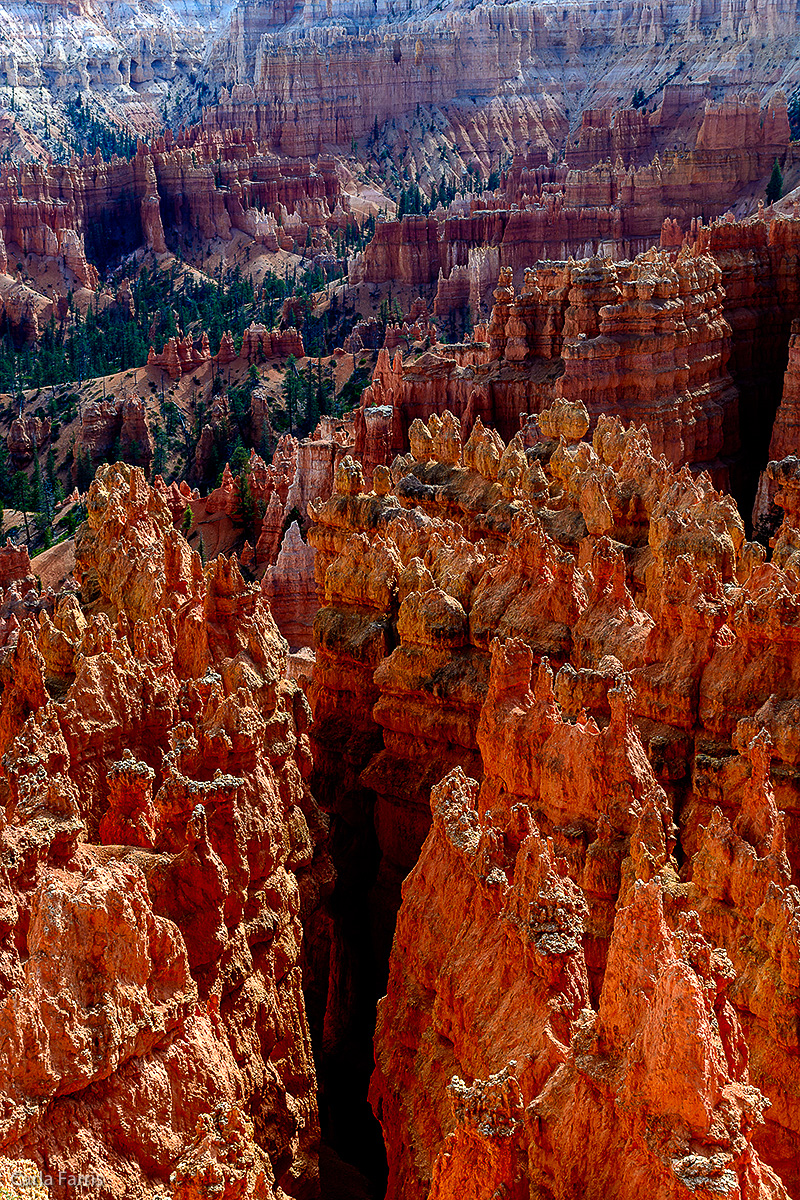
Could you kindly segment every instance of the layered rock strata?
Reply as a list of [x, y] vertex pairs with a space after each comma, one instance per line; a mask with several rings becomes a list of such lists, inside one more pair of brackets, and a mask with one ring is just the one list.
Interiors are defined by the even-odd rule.
[[[547, 149], [563, 147], [577, 110], [588, 110], [595, 121], [612, 105], [629, 103], [634, 89], [640, 89], [645, 102], [611, 138], [591, 139], [589, 122], [575, 139], [579, 152], [646, 147], [649, 110], [669, 87], [696, 101], [705, 90], [687, 81], [705, 77], [717, 98], [758, 82], [767, 91], [796, 83], [792, 70], [798, 33], [795, 11], [772, 3], [748, 10], [713, 0], [690, 12], [676, 3], [665, 3], [657, 11], [638, 1], [622, 15], [613, 5], [571, 0], [564, 9], [532, 10], [517, 1], [492, 14], [432, 2], [366, 7], [355, 3], [272, 5], [247, 2], [228, 12], [207, 3], [166, 3], [154, 14], [136, 0], [123, 14], [107, 4], [56, 6], [52, 12], [25, 14], [8, 4], [0, 86], [16, 92], [0, 130], [17, 151], [33, 157], [74, 137], [67, 100], [77, 91], [102, 122], [146, 132], [195, 110], [198, 98], [220, 100], [212, 119], [241, 128], [246, 108], [264, 136], [290, 154], [307, 155], [326, 145], [349, 146], [352, 138], [367, 138], [377, 124], [418, 112], [444, 120], [462, 153], [477, 156], [507, 152], [509, 139]], [[738, 123], [746, 131], [746, 112]]]
[[[763, 472], [768, 459], [799, 449], [791, 443], [793, 390], [791, 327], [800, 310], [796, 274], [800, 220], [795, 216], [759, 216], [737, 223], [730, 214], [706, 227], [699, 222], [667, 231], [662, 252], [640, 255], [631, 266], [602, 259], [569, 263], [541, 263], [526, 271], [522, 289], [515, 288], [508, 269], [503, 271], [489, 322], [476, 325], [470, 341], [453, 345], [403, 345], [404, 355], [380, 358], [358, 424], [357, 450], [369, 474], [375, 461], [389, 462], [406, 448], [410, 421], [449, 409], [457, 414], [468, 432], [477, 414], [511, 438], [527, 414], [536, 414], [557, 396], [581, 398], [593, 415], [600, 409], [647, 423], [654, 443], [673, 463], [709, 466], [717, 483], [727, 480], [765, 543], [781, 519], [772, 505], [773, 490]], [[660, 380], [657, 391], [673, 398], [662, 408], [657, 399], [647, 400], [648, 377]], [[672, 301], [676, 289], [685, 308], [682, 322]], [[774, 446], [768, 445], [776, 414]]]
[[[7, 318], [18, 341], [34, 341], [52, 315], [63, 316], [49, 286], [40, 293], [34, 280], [41, 266], [54, 261], [60, 266], [64, 281], [58, 292], [95, 290], [106, 265], [140, 248], [160, 254], [178, 246], [198, 250], [217, 237], [227, 242], [239, 231], [265, 252], [305, 247], [308, 255], [330, 251], [335, 233], [358, 223], [342, 184], [348, 172], [340, 173], [333, 159], [321, 157], [316, 163], [284, 161], [240, 129], [212, 134], [193, 127], [174, 138], [170, 132], [147, 145], [140, 141], [135, 157], [104, 162], [99, 152], [67, 164], [40, 162], [5, 165], [0, 173], [0, 277], [0, 293]], [[19, 262], [34, 269], [29, 280], [18, 279], [14, 273]], [[262, 343], [269, 332], [260, 330]]]
[[711, 256], [686, 249], [676, 255], [651, 250], [631, 263], [615, 263], [608, 259], [540, 264], [526, 272], [523, 289], [516, 294], [509, 269], [501, 271], [490, 322], [476, 331], [472, 342], [454, 347], [443, 345], [414, 356], [380, 354], [371, 385], [362, 396], [363, 418], [357, 429], [356, 451], [371, 465], [405, 451], [412, 420], [452, 410], [468, 434], [477, 418], [511, 439], [530, 415], [536, 416], [556, 399], [585, 404], [593, 426], [603, 412], [647, 424], [656, 453], [664, 453], [673, 464], [710, 467], [721, 481], [739, 447], [737, 394], [729, 370], [732, 332], [724, 314], [725, 296], [720, 268]]
[[665, 224], [687, 230], [692, 220], [716, 218], [737, 205], [751, 184], [768, 176], [776, 157], [785, 163], [790, 150], [785, 96], [775, 97], [762, 111], [754, 94], [742, 101], [690, 104], [689, 117], [667, 88], [661, 107], [651, 116], [636, 110], [585, 110], [576, 139], [566, 145], [566, 163], [548, 167], [546, 157], [535, 152], [518, 153], [495, 191], [463, 201], [459, 197], [446, 212], [441, 207], [428, 217], [413, 216], [380, 225], [365, 251], [350, 264], [350, 282], [436, 289], [435, 310], [442, 315], [467, 307], [475, 317], [499, 268], [510, 268], [519, 287], [526, 268], [540, 260], [578, 258], [601, 254], [617, 259], [632, 257], [660, 242]]
[[[318, 1133], [316, 1083], [301, 980], [302, 923], [311, 931], [332, 877], [323, 848], [324, 826], [309, 791], [308, 708], [299, 687], [285, 676], [287, 650], [257, 587], [245, 584], [234, 562], [220, 557], [206, 571], [173, 525], [172, 513], [136, 468], [102, 467], [87, 496], [87, 521], [76, 538], [80, 595], [64, 598], [51, 616], [23, 622], [15, 648], [4, 664], [0, 716], [3, 774], [0, 1024], [4, 1028], [0, 1144], [5, 1157], [29, 1159], [53, 1176], [53, 1197], [71, 1196], [69, 1175], [90, 1175], [97, 1200], [128, 1196], [303, 1197], [316, 1194]], [[313, 933], [304, 955], [313, 961]]]
[[[287, 11], [244, 4], [214, 47], [211, 66], [215, 80], [229, 87], [205, 119], [214, 126], [245, 124], [288, 154], [309, 155], [324, 147], [368, 138], [375, 128], [422, 111], [447, 129], [457, 150], [483, 163], [507, 151], [509, 141], [530, 145], [546, 159], [553, 150], [563, 150], [576, 109], [603, 114], [612, 106], [629, 103], [637, 84], [648, 90], [647, 103], [658, 102], [672, 81], [681, 83], [684, 102], [703, 100], [703, 89], [686, 85], [693, 75], [712, 73], [715, 93], [752, 87], [753, 59], [763, 60], [763, 77], [770, 91], [795, 82], [789, 64], [797, 31], [795, 15], [770, 9], [743, 13], [715, 3], [688, 16], [680, 6], [666, 3], [656, 16], [640, 3], [623, 15], [612, 7], [570, 3], [565, 10], [531, 10], [519, 2], [505, 5], [496, 13], [429, 4], [368, 9], [343, 4], [324, 10], [309, 4], [297, 7], [289, 21]], [[598, 144], [580, 132], [575, 151], [608, 153], [632, 142], [648, 149], [648, 112], [630, 114], [624, 130]], [[748, 106], [733, 102], [722, 120], [708, 122], [709, 146], [736, 127], [768, 143], [776, 131], [747, 123]], [[684, 134], [697, 133], [680, 122], [682, 105], [672, 93], [669, 116]], [[676, 63], [666, 48], [678, 43], [686, 59]], [[787, 61], [769, 52], [780, 42]], [[335, 86], [338, 79], [347, 79], [346, 89]]]
[[[729, 218], [689, 231], [687, 240], [698, 250], [712, 255], [721, 268], [724, 293], [723, 312], [732, 329], [730, 370], [740, 396], [739, 411], [742, 446], [747, 448], [742, 482], [737, 489], [744, 512], [750, 513], [755, 495], [759, 471], [763, 470], [771, 453], [769, 447], [774, 418], [780, 405], [788, 359], [792, 321], [800, 314], [800, 295], [797, 284], [796, 262], [800, 246], [800, 220], [795, 216], [766, 217], [762, 216], [738, 223]], [[759, 507], [753, 513], [753, 524], [764, 539], [771, 533], [767, 509], [763, 514]], [[779, 428], [775, 455], [785, 454]], [[791, 375], [786, 382], [790, 404]]]

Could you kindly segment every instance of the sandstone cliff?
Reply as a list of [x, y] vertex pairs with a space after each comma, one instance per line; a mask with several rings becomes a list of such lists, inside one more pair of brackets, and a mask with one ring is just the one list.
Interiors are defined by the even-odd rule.
[[197, 110], [198, 95], [206, 104], [216, 99], [222, 120], [243, 127], [242, 108], [252, 110], [265, 139], [292, 155], [308, 155], [327, 145], [349, 146], [351, 138], [366, 138], [375, 126], [421, 108], [443, 115], [467, 155], [481, 157], [507, 153], [509, 140], [549, 150], [562, 147], [571, 131], [581, 150], [597, 148], [586, 124], [577, 140], [577, 113], [602, 114], [610, 105], [629, 104], [634, 89], [641, 87], [646, 103], [602, 149], [645, 143], [649, 113], [670, 87], [697, 94], [690, 80], [707, 77], [719, 95], [751, 87], [755, 79], [766, 93], [795, 84], [793, 66], [798, 37], [797, 14], [775, 0], [751, 9], [719, 0], [689, 8], [669, 1], [656, 10], [639, 0], [623, 13], [614, 4], [571, 0], [562, 8], [511, 3], [491, 12], [432, 2], [367, 5], [340, 0], [328, 6], [309, 1], [293, 6], [247, 2], [229, 10], [198, 0], [186, 5], [167, 0], [154, 11], [135, 0], [123, 13], [105, 0], [72, 2], [23, 15], [13, 4], [4, 6], [5, 36], [0, 85], [16, 92], [0, 131], [18, 152], [34, 159], [71, 140], [67, 100], [79, 90], [104, 122], [141, 133], [157, 130], [165, 118], [177, 126]]
[[388, 463], [406, 448], [411, 421], [448, 410], [456, 414], [468, 434], [478, 416], [507, 439], [557, 398], [586, 405], [593, 426], [602, 412], [647, 424], [655, 453], [664, 453], [674, 465], [707, 466], [724, 482], [728, 464], [738, 451], [738, 398], [729, 370], [732, 332], [726, 319], [722, 272], [712, 257], [687, 250], [675, 255], [650, 251], [630, 263], [616, 264], [607, 259], [540, 265], [526, 271], [523, 289], [516, 295], [509, 268], [502, 270], [489, 325], [476, 331], [473, 342], [458, 346], [438, 346], [417, 357], [396, 353], [392, 363], [382, 350], [370, 387], [362, 396], [364, 425], [357, 430], [356, 450], [370, 466], [377, 461]]

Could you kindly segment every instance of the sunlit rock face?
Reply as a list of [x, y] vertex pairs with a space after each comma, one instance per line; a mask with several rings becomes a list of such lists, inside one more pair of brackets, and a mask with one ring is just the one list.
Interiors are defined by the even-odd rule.
[[[307, 926], [305, 955], [314, 956], [314, 926], [333, 877], [324, 847], [325, 825], [308, 790], [310, 713], [299, 686], [285, 676], [287, 649], [257, 585], [245, 584], [234, 561], [220, 557], [206, 570], [175, 527], [167, 502], [147, 485], [141, 470], [119, 464], [101, 469], [87, 496], [88, 521], [79, 529], [76, 570], [80, 591], [62, 597], [53, 614], [22, 622], [14, 647], [6, 653], [0, 714], [3, 777], [0, 1026], [3, 1030], [1, 1146], [4, 1154], [48, 1164], [51, 1173], [92, 1175], [94, 1196], [200, 1196], [209, 1188], [222, 1197], [313, 1196], [318, 1184], [316, 1080], [301, 982], [302, 927]], [[66, 1182], [52, 1187], [55, 1197], [72, 1195]]]
[[526, 448], [522, 434], [508, 444], [477, 420], [468, 439], [449, 411], [409, 427], [410, 453], [375, 471], [371, 492], [358, 463], [343, 460], [332, 499], [314, 507], [310, 537], [325, 601], [315, 623], [317, 661], [310, 691], [315, 759], [324, 804], [355, 839], [370, 819], [382, 854], [369, 902], [376, 939], [397, 918], [386, 997], [379, 1006], [371, 1098], [387, 1140], [391, 1196], [480, 1195], [485, 1180], [521, 1196], [625, 1195], [632, 1153], [662, 1196], [690, 1196], [699, 1186], [761, 1196], [795, 1195], [800, 1184], [791, 1147], [798, 1134], [794, 1026], [798, 1002], [795, 886], [800, 834], [792, 720], [798, 691], [793, 646], [798, 570], [796, 459], [770, 466], [786, 516], [772, 563], [749, 541], [732, 498], [653, 454], [648, 434], [601, 415], [589, 441], [589, 412], [577, 401], [559, 400], [539, 416], [540, 439]]

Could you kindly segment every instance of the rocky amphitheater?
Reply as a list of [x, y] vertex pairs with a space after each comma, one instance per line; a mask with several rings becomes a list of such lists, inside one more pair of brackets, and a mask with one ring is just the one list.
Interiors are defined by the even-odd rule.
[[779, 0], [650, 2], [252, 0], [0, 3], [0, 1200], [800, 1200], [800, 14]]

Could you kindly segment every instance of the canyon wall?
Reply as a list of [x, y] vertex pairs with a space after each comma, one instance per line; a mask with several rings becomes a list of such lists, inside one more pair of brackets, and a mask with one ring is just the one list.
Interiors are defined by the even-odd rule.
[[[782, 397], [792, 322], [800, 313], [797, 267], [800, 244], [800, 220], [795, 217], [766, 218], [762, 215], [742, 222], [723, 220], [696, 229], [688, 238], [696, 250], [710, 253], [721, 268], [724, 293], [723, 312], [732, 332], [729, 368], [739, 394], [739, 417], [741, 441], [746, 450], [738, 479], [732, 481], [743, 512], [751, 513], [760, 471], [766, 467], [773, 424]], [[772, 531], [757, 508], [752, 521], [760, 536], [766, 537]]]
[[333, 881], [325, 846], [325, 824], [309, 792], [309, 710], [299, 686], [285, 676], [287, 650], [257, 586], [245, 584], [234, 561], [219, 557], [206, 570], [175, 528], [168, 503], [147, 486], [142, 471], [119, 464], [101, 468], [87, 495], [87, 521], [78, 532], [76, 554], [80, 593], [63, 596], [52, 615], [24, 621], [2, 667], [0, 742], [3, 753], [0, 1024], [3, 1030], [1, 1149], [4, 1156], [27, 1158], [54, 1177], [53, 1197], [71, 1196], [69, 1175], [89, 1176], [97, 1200], [141, 1196], [307, 1197], [318, 1189], [316, 1079], [301, 981], [302, 962], [314, 964], [322, 992], [310, 994], [311, 1012], [325, 1011], [326, 950], [324, 903]]
[[[670, 83], [688, 84], [693, 75], [704, 75], [720, 93], [758, 83], [761, 91], [773, 90], [792, 78], [787, 56], [798, 35], [796, 15], [776, 8], [743, 11], [725, 4], [706, 4], [689, 12], [669, 3], [657, 10], [638, 3], [624, 12], [613, 6], [570, 4], [564, 9], [508, 4], [485, 10], [401, 3], [375, 6], [340, 4], [324, 10], [309, 2], [294, 10], [292, 22], [284, 6], [241, 5], [211, 51], [210, 76], [232, 89], [209, 119], [250, 124], [287, 154], [309, 155], [325, 146], [368, 137], [374, 126], [400, 117], [418, 105], [444, 114], [462, 148], [485, 160], [508, 149], [509, 142], [529, 143], [546, 155], [565, 146], [574, 110], [598, 110], [629, 101], [640, 84], [648, 102], [657, 101]], [[749, 47], [747, 67], [731, 53], [731, 43]], [[646, 129], [636, 128], [633, 135], [645, 145]], [[608, 153], [613, 141], [591, 147]], [[584, 135], [577, 147], [583, 151], [592, 140]], [[682, 57], [678, 64], [673, 48], [677, 40]]]
[[661, 106], [653, 115], [633, 109], [584, 110], [581, 126], [566, 146], [566, 161], [553, 166], [537, 150], [518, 151], [494, 192], [457, 199], [446, 212], [440, 205], [429, 218], [412, 216], [379, 225], [374, 238], [350, 266], [350, 284], [374, 283], [436, 290], [436, 313], [468, 308], [476, 320], [497, 269], [509, 266], [519, 287], [526, 268], [540, 260], [590, 257], [599, 254], [619, 259], [635, 256], [660, 241], [665, 222], [687, 232], [693, 220], [710, 220], [736, 208], [746, 212], [751, 188], [758, 182], [763, 187], [777, 157], [787, 168], [793, 160], [785, 95], [777, 94], [762, 108], [757, 95], [715, 103], [702, 97], [702, 90], [667, 86]]
[[[638, 87], [651, 108], [671, 84], [691, 93], [693, 80], [705, 79], [719, 96], [755, 85], [762, 94], [791, 83], [799, 30], [796, 13], [775, 0], [751, 9], [725, 0], [707, 0], [691, 8], [668, 2], [657, 9], [638, 1], [623, 12], [615, 5], [572, 0], [561, 8], [510, 3], [487, 9], [393, 0], [371, 6], [351, 2], [286, 4], [251, 0], [228, 11], [204, 2], [178, 5], [168, 0], [154, 13], [135, 2], [123, 13], [106, 0], [95, 3], [57, 3], [23, 17], [14, 5], [4, 6], [5, 40], [0, 63], [0, 87], [15, 90], [0, 135], [17, 151], [32, 159], [74, 137], [67, 101], [79, 90], [102, 120], [117, 127], [150, 132], [166, 120], [176, 127], [216, 98], [223, 113], [235, 100], [258, 104], [257, 120], [269, 143], [292, 155], [304, 156], [369, 135], [373, 127], [421, 107], [443, 113], [465, 151], [486, 157], [527, 142], [547, 150], [563, 147], [579, 111], [597, 112], [629, 101]], [[639, 142], [647, 135], [634, 119], [631, 130]], [[239, 113], [224, 118], [243, 124]]]
[[648, 435], [602, 414], [588, 442], [589, 413], [577, 402], [560, 401], [540, 416], [541, 436], [526, 448], [520, 433], [508, 445], [477, 421], [466, 441], [450, 413], [410, 427], [411, 454], [374, 470], [371, 493], [356, 462], [342, 460], [332, 500], [313, 509], [312, 541], [325, 602], [316, 620], [317, 663], [311, 689], [315, 759], [322, 803], [367, 851], [370, 830], [381, 854], [370, 896], [375, 939], [387, 938], [408, 867], [378, 1030], [372, 1100], [383, 1125], [390, 1165], [389, 1197], [484, 1195], [502, 1185], [522, 1198], [535, 1186], [547, 1197], [634, 1195], [640, 1176], [663, 1195], [800, 1196], [796, 1159], [798, 986], [795, 885], [800, 867], [800, 816], [791, 725], [797, 691], [793, 654], [800, 489], [793, 459], [773, 467], [786, 520], [772, 562], [748, 540], [732, 499], [653, 454]]
[[[332, 234], [355, 222], [335, 163], [328, 157], [314, 163], [281, 160], [240, 130], [211, 135], [194, 127], [175, 138], [169, 132], [148, 146], [141, 142], [133, 159], [76, 158], [68, 165], [41, 162], [4, 166], [0, 172], [0, 302], [17, 341], [34, 341], [52, 316], [65, 317], [67, 289], [95, 291], [106, 267], [140, 247], [158, 254], [184, 246], [198, 248], [219, 237], [228, 242], [237, 230], [253, 239], [264, 252], [307, 246], [309, 257], [333, 246]], [[37, 269], [55, 261], [64, 277], [59, 288], [37, 286]]]

